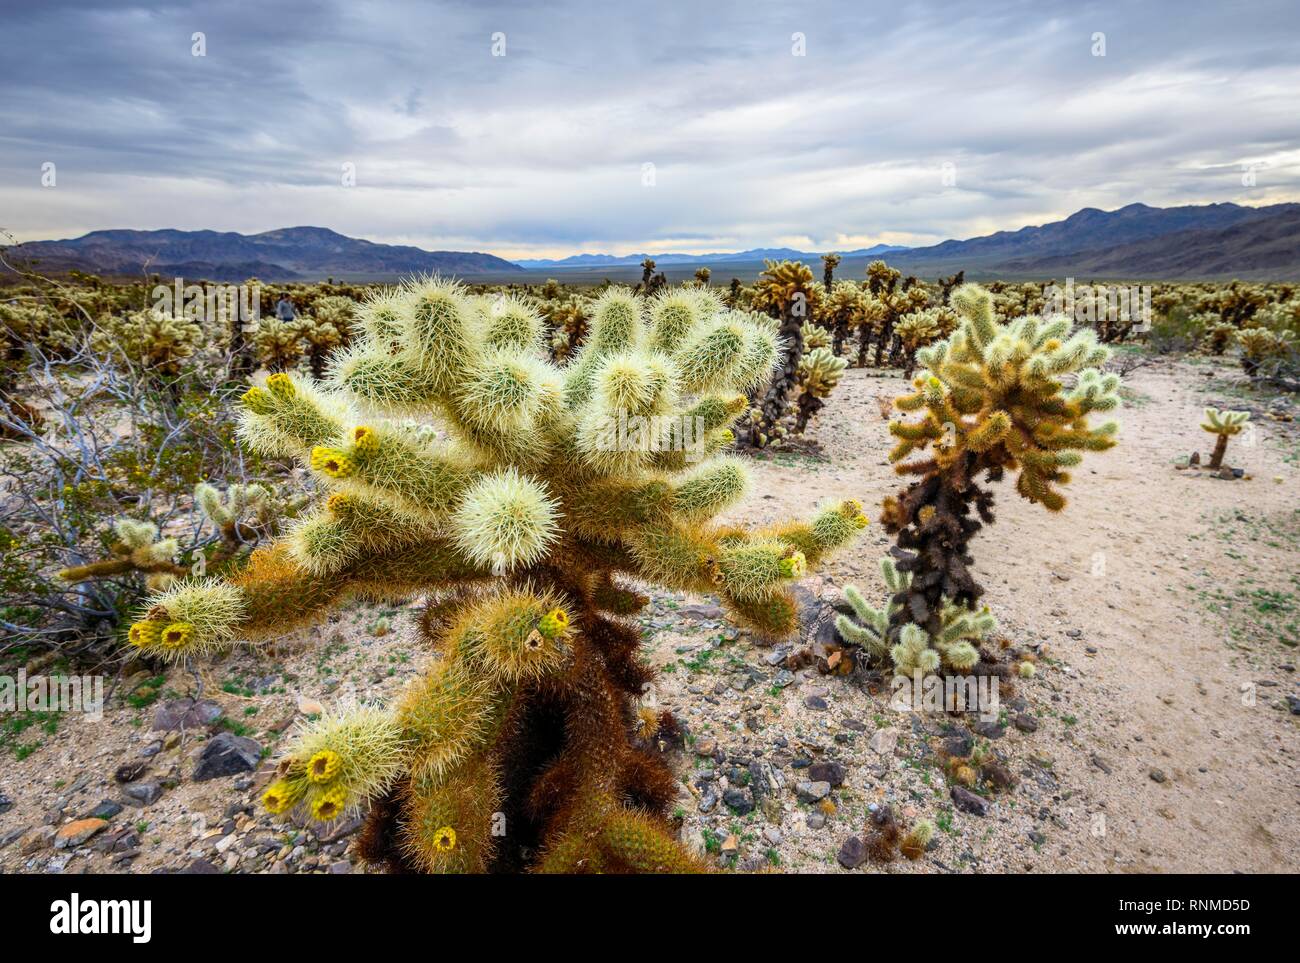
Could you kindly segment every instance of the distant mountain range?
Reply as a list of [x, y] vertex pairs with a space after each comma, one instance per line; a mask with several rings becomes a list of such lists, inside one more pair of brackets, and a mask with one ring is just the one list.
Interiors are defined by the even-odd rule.
[[106, 276], [139, 276], [146, 273], [235, 283], [253, 277], [269, 281], [307, 279], [388, 279], [420, 272], [460, 275], [523, 273], [517, 265], [490, 254], [423, 250], [417, 247], [380, 244], [353, 238], [319, 227], [292, 227], [251, 235], [230, 232], [163, 230], [101, 230], [75, 239], [29, 242], [10, 248], [8, 255], [48, 274], [75, 269]]
[[[514, 262], [521, 267], [532, 270], [548, 268], [578, 268], [632, 266], [638, 267], [648, 257], [654, 260], [657, 267], [673, 265], [708, 265], [735, 262], [758, 262], [768, 260], [791, 260], [814, 262], [820, 258], [820, 252], [803, 252], [789, 248], [759, 248], [738, 252], [704, 254], [698, 255], [678, 253], [616, 255], [598, 254], [581, 254], [559, 259], [519, 259]], [[873, 257], [906, 249], [899, 246], [879, 244], [872, 247], [841, 253], [842, 257]]]
[[949, 274], [962, 269], [970, 276], [1034, 277], [1085, 276], [1143, 279], [1205, 279], [1228, 278], [1287, 280], [1300, 277], [1300, 204], [1288, 203], [1255, 208], [1222, 203], [1165, 208], [1134, 204], [1109, 212], [1087, 207], [1061, 221], [959, 241], [951, 240], [932, 246], [899, 251], [888, 258], [891, 265], [914, 274]]
[[[866, 262], [882, 257], [905, 273], [932, 278], [964, 270], [968, 278], [1046, 279], [1051, 278], [1300, 280], [1300, 204], [1286, 203], [1256, 208], [1223, 203], [1164, 208], [1135, 203], [1111, 212], [1085, 207], [1064, 220], [919, 248], [884, 245], [842, 252], [837, 277], [861, 279]], [[149, 274], [219, 281], [266, 280], [390, 280], [420, 272], [460, 276], [484, 282], [530, 282], [547, 275], [574, 282], [635, 281], [646, 255], [582, 254], [560, 259], [527, 259], [514, 263], [490, 254], [425, 250], [353, 239], [321, 227], [293, 227], [249, 236], [231, 232], [104, 230], [69, 240], [27, 242], [9, 249], [6, 256], [47, 274], [76, 269], [111, 277]], [[689, 278], [698, 266], [712, 266], [719, 284], [733, 276], [748, 280], [759, 274], [766, 259], [806, 261], [820, 276], [819, 253], [783, 248], [759, 248], [738, 252], [695, 255], [669, 252], [650, 256], [672, 281]], [[846, 230], [866, 229], [866, 225], [845, 225]]]

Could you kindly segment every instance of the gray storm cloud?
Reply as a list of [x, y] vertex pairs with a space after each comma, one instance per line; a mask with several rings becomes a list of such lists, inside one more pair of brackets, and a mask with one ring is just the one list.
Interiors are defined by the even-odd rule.
[[[819, 249], [936, 241], [1053, 220], [1081, 207], [1232, 201], [1253, 204], [1296, 199], [1300, 182], [1300, 55], [1295, 44], [1300, 7], [1265, 2], [1240, 13], [1225, 5], [1029, 3], [870, 5], [858, 3], [387, 3], [335, 3], [40, 3], [6, 8], [0, 48], [0, 225], [20, 240], [70, 236], [105, 227], [259, 230], [311, 223], [374, 240], [522, 256], [564, 255], [575, 251], [720, 250], [782, 244]], [[57, 187], [40, 185], [45, 163], [55, 164]], [[193, 34], [203, 33], [206, 56], [192, 56]], [[355, 186], [343, 186], [345, 164], [355, 171]], [[1254, 187], [1242, 184], [1246, 167], [1255, 167]]]

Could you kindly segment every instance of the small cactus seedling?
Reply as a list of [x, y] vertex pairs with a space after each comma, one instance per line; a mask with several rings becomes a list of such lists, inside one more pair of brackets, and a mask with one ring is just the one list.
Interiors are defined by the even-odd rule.
[[1208, 468], [1215, 469], [1221, 468], [1228, 443], [1229, 437], [1240, 433], [1250, 418], [1249, 411], [1222, 411], [1208, 406], [1204, 411], [1204, 420], [1200, 427], [1205, 431], [1217, 436], [1215, 446], [1208, 464]]
[[[268, 808], [328, 820], [369, 809], [361, 850], [366, 858], [394, 869], [435, 872], [695, 870], [702, 864], [677, 843], [666, 812], [678, 789], [656, 736], [651, 745], [642, 697], [655, 672], [638, 654], [640, 634], [632, 618], [647, 601], [627, 580], [719, 596], [734, 618], [768, 637], [786, 636], [798, 626], [792, 583], [867, 524], [857, 503], [827, 504], [814, 519], [747, 529], [712, 519], [744, 493], [747, 473], [737, 460], [719, 456], [751, 390], [771, 372], [778, 348], [770, 328], [722, 307], [705, 288], [668, 292], [650, 302], [614, 287], [593, 304], [591, 335], [565, 368], [546, 359], [544, 321], [523, 301], [476, 301], [455, 283], [419, 280], [360, 309], [361, 335], [335, 359], [325, 386], [280, 373], [243, 395], [240, 436], [260, 453], [293, 457], [311, 469], [324, 496], [307, 515], [228, 580], [189, 581], [156, 598], [135, 628], [141, 646], [169, 657], [275, 636], [355, 596], [397, 601], [425, 598], [419, 633], [440, 655], [389, 710], [362, 708], [307, 725], [264, 799]], [[411, 427], [409, 418], [437, 419], [447, 438]], [[653, 423], [664, 427], [652, 440], [642, 430]], [[656, 732], [672, 732], [672, 719], [660, 719]]]

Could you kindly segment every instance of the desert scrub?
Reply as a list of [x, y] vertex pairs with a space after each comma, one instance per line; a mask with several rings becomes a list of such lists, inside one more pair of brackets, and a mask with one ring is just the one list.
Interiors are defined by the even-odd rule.
[[[641, 657], [634, 616], [647, 602], [626, 581], [633, 578], [675, 591], [718, 594], [734, 619], [767, 637], [785, 637], [797, 627], [793, 582], [857, 533], [866, 520], [852, 504], [828, 504], [810, 522], [784, 522], [750, 531], [711, 520], [745, 493], [744, 465], [723, 455], [746, 395], [771, 372], [777, 350], [771, 332], [709, 296], [668, 293], [650, 301], [611, 287], [593, 305], [591, 335], [565, 368], [549, 362], [542, 318], [520, 300], [494, 312], [453, 283], [426, 278], [362, 306], [359, 337], [336, 361], [324, 387], [281, 372], [247, 391], [241, 403], [241, 435], [250, 447], [269, 456], [292, 457], [313, 473], [322, 496], [300, 521], [228, 580], [190, 580], [153, 599], [138, 624], [145, 648], [168, 659], [280, 634], [356, 595], [395, 601], [425, 597], [419, 635], [441, 655], [390, 711], [361, 707], [306, 728], [264, 801], [274, 813], [295, 810], [320, 820], [369, 809], [362, 853], [392, 868], [433, 872], [694, 870], [702, 865], [678, 844], [666, 816], [678, 789], [662, 753], [682, 738], [671, 715], [651, 716], [638, 701], [655, 672]], [[410, 417], [436, 418], [447, 440], [412, 428]]]

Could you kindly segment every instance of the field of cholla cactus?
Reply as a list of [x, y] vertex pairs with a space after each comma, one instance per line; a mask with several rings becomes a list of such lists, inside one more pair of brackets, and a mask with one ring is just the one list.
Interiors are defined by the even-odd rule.
[[[1044, 284], [921, 277], [828, 253], [818, 265], [770, 261], [750, 284], [704, 268], [679, 284], [647, 260], [639, 284], [472, 284], [426, 276], [397, 284], [249, 283], [256, 318], [205, 305], [166, 309], [142, 282], [23, 280], [0, 296], [0, 676], [103, 682], [101, 718], [0, 704], [0, 868], [10, 871], [581, 873], [1295, 870], [1296, 815], [1275, 805], [1292, 781], [1270, 747], [1295, 737], [1294, 651], [1300, 643], [1296, 295], [1288, 284], [1153, 284], [1153, 318], [1113, 312], [1101, 293], [1085, 293], [1062, 315]], [[1199, 799], [1232, 796], [1236, 816], [1209, 828]], [[1223, 741], [1210, 754], [1177, 733], [1191, 729]]]

